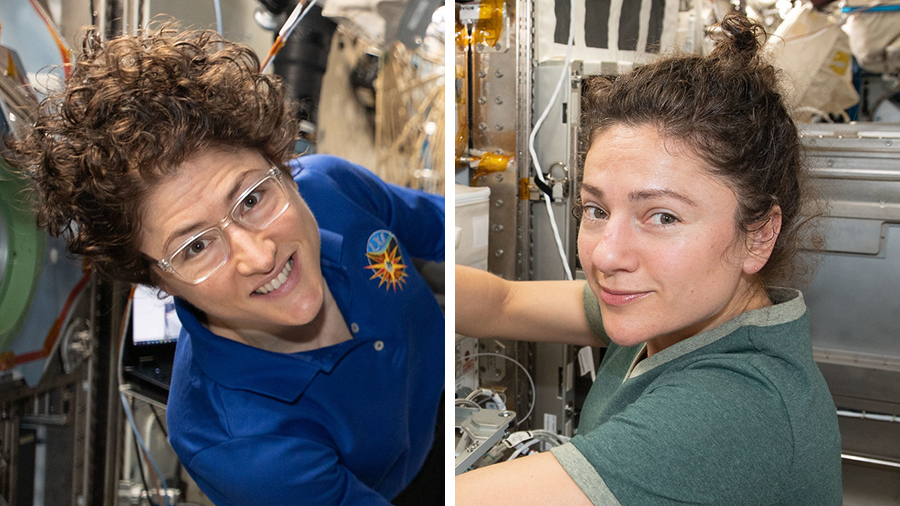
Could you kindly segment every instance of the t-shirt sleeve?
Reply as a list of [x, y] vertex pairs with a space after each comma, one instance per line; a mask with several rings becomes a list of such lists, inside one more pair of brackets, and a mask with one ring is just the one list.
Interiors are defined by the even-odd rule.
[[340, 191], [352, 202], [364, 208], [386, 224], [412, 256], [431, 261], [444, 261], [445, 247], [445, 198], [441, 196], [385, 182], [363, 167], [333, 156], [321, 155], [312, 155], [299, 158], [291, 164], [295, 166], [294, 177], [298, 176], [298, 170], [310, 170], [332, 179]]
[[746, 364], [708, 364], [694, 363], [691, 368], [659, 377], [639, 399], [586, 434], [576, 436], [566, 445], [553, 449], [554, 456], [595, 504], [772, 504], [780, 489], [784, 488], [793, 453], [793, 441], [788, 416], [780, 395], [759, 371]]
[[355, 506], [359, 505], [390, 506], [389, 501], [361, 482], [342, 464], [332, 448], [308, 440], [278, 436], [259, 436], [251, 438], [238, 438], [215, 445], [196, 454], [186, 466], [202, 491], [218, 506], [272, 506], [289, 504], [293, 506]]
[[604, 330], [598, 299], [591, 289], [589, 284], [585, 282], [583, 292], [583, 304], [588, 323], [595, 336], [609, 347], [611, 340]]

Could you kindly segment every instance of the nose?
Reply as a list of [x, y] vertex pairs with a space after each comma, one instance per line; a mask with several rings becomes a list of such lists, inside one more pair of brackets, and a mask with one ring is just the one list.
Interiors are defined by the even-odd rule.
[[594, 243], [589, 245], [590, 251], [589, 255], [594, 268], [605, 275], [612, 275], [618, 272], [632, 272], [636, 270], [639, 264], [639, 257], [637, 253], [637, 234], [631, 221], [626, 215], [618, 217], [611, 217], [601, 229], [597, 230], [586, 238]]
[[276, 246], [274, 241], [267, 237], [263, 231], [256, 232], [245, 229], [240, 226], [230, 226], [225, 229], [232, 251], [232, 257], [238, 273], [245, 276], [270, 272], [275, 268]]

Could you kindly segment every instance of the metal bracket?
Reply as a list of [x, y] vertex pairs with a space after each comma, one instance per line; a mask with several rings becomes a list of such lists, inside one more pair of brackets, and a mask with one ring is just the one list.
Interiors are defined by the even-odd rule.
[[463, 437], [471, 441], [461, 453], [455, 459], [455, 476], [466, 471], [480, 458], [507, 434], [507, 430], [515, 419], [515, 412], [506, 410], [480, 409], [455, 406], [456, 429], [461, 432]]
[[[535, 175], [534, 184], [540, 191], [550, 196], [552, 201], [559, 202], [568, 199], [570, 193], [569, 188], [569, 171], [567, 165], [562, 162], [554, 162], [549, 168], [548, 172], [544, 176], [546, 183], [541, 181]], [[535, 198], [529, 194], [529, 200], [540, 200], [540, 195]], [[554, 171], [558, 168], [561, 168], [561, 176], [559, 171]]]

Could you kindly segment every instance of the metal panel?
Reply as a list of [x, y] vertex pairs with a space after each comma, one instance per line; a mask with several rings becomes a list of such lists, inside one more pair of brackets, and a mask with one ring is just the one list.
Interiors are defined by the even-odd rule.
[[[472, 145], [476, 150], [514, 155], [518, 152], [518, 128], [520, 95], [522, 91], [520, 69], [520, 52], [517, 48], [520, 22], [519, 7], [514, 0], [508, 0], [505, 5], [506, 12], [504, 18], [503, 35], [495, 47], [489, 47], [479, 44], [474, 45], [471, 52], [472, 64], [470, 76], [472, 112], [470, 133]], [[507, 279], [516, 279], [516, 252], [518, 205], [518, 163], [511, 163], [507, 171], [488, 175], [482, 180], [475, 182], [479, 186], [491, 187], [491, 196], [489, 250], [489, 270]]]
[[895, 126], [830, 125], [805, 128], [803, 138], [807, 146], [810, 168], [819, 189], [831, 204], [825, 230], [828, 245], [814, 280], [804, 292], [812, 314], [813, 344], [821, 350], [835, 350], [900, 360], [900, 299], [894, 296], [900, 281], [900, 130]]
[[[470, 53], [471, 65], [467, 70], [467, 82], [458, 85], [472, 87], [467, 99], [471, 106], [470, 146], [477, 152], [495, 152], [513, 157], [506, 171], [489, 174], [474, 183], [478, 186], [490, 187], [488, 270], [507, 279], [526, 279], [528, 275], [528, 255], [522, 245], [528, 243], [528, 202], [519, 199], [519, 177], [527, 168], [528, 158], [524, 143], [528, 130], [517, 126], [530, 124], [531, 82], [531, 1], [506, 0], [503, 28], [499, 43], [493, 47], [474, 44]], [[479, 356], [477, 360], [478, 379], [485, 385], [509, 392], [507, 406], [520, 412], [520, 422], [532, 404], [532, 392], [526, 377], [519, 368], [496, 357]], [[532, 344], [492, 340], [485, 340], [478, 343], [479, 353], [499, 353], [516, 360], [530, 369]], [[457, 182], [468, 183], [469, 171], [457, 175]], [[532, 423], [529, 419], [518, 428], [526, 428]]]
[[[574, 347], [566, 345], [538, 343], [536, 347], [535, 362], [536, 401], [535, 410], [535, 422], [537, 427], [572, 437], [574, 430]], [[552, 106], [535, 140], [535, 150], [543, 173], [556, 179], [565, 179], [565, 185], [574, 180], [573, 145], [575, 144], [572, 125], [577, 129], [578, 112], [574, 114], [575, 121], [568, 121], [572, 111], [580, 111], [580, 83], [571, 80], [575, 68], [580, 72], [581, 62], [573, 62], [566, 71], [567, 77], [559, 98]], [[551, 224], [545, 200], [541, 199], [531, 204], [532, 234], [531, 253], [532, 279], [566, 279], [566, 274]], [[575, 221], [570, 211], [575, 193], [568, 189], [564, 198], [561, 185], [556, 185], [551, 210], [570, 269], [574, 271], [575, 245]], [[535, 70], [534, 117], [539, 117], [547, 106], [563, 70], [562, 62], [549, 62], [538, 65]], [[529, 167], [529, 176], [534, 177], [536, 167]], [[574, 84], [576, 91], [571, 92]]]
[[[830, 205], [824, 228], [827, 245], [814, 278], [804, 293], [811, 317], [811, 333], [815, 358], [828, 384], [837, 408], [871, 413], [900, 414], [900, 302], [895, 294], [900, 282], [900, 129], [899, 125], [851, 124], [847, 125], [810, 125], [803, 128], [803, 139], [808, 149], [808, 162], [817, 187]], [[844, 504], [895, 504], [900, 496], [900, 469], [892, 464], [900, 462], [900, 424], [876, 420], [840, 417], [843, 453], [871, 459], [879, 464], [845, 460], [843, 466]]]

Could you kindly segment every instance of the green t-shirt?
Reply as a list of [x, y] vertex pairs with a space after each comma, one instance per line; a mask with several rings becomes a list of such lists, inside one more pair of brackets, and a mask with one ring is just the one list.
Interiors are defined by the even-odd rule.
[[[640, 361], [646, 346], [621, 347], [611, 343], [584, 406], [577, 435], [569, 443], [551, 450], [560, 463], [595, 505], [713, 504], [718, 505], [836, 505], [842, 503], [840, 439], [835, 408], [826, 384], [812, 357], [808, 314], [800, 291], [777, 288], [769, 293], [776, 305], [744, 313], [716, 328], [687, 339]], [[596, 298], [586, 288], [585, 307], [593, 327], [605, 341]]]

